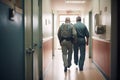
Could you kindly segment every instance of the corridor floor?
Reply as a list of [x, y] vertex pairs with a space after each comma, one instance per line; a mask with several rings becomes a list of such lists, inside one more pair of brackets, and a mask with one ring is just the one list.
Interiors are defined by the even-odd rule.
[[72, 60], [72, 66], [68, 69], [66, 73], [64, 71], [63, 63], [62, 58], [62, 54], [61, 50], [56, 50], [55, 52], [55, 56], [54, 56], [52, 61], [49, 65], [45, 73], [44, 80], [105, 80], [103, 76], [102, 75], [95, 66], [92, 62], [92, 60], [88, 58], [88, 56], [86, 53], [86, 57], [84, 65], [84, 69], [83, 71], [79, 71], [77, 66], [73, 63], [73, 57]]

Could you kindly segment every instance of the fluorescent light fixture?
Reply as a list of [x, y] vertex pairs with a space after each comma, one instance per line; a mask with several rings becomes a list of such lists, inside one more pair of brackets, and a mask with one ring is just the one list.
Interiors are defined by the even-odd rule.
[[85, 3], [87, 1], [83, 0], [65, 0], [65, 3]]

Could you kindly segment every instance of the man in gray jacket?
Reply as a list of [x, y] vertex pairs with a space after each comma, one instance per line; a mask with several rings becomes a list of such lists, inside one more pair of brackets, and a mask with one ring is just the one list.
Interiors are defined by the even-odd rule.
[[64, 69], [65, 73], [67, 70], [67, 66], [69, 68], [71, 65], [72, 54], [73, 50], [72, 51], [73, 46], [72, 42], [74, 38], [75, 39], [77, 37], [76, 34], [76, 32], [73, 26], [70, 22], [70, 18], [68, 16], [65, 20], [65, 23], [60, 26], [58, 32], [58, 37], [62, 50], [62, 56], [64, 65]]

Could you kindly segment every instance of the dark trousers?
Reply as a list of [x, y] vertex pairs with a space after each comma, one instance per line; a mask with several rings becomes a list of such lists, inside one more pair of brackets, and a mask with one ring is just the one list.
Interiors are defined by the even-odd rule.
[[[84, 61], [85, 61], [85, 49], [86, 49], [86, 47], [85, 44], [82, 44], [80, 45], [80, 44], [74, 44], [74, 62], [77, 65], [79, 63], [79, 67], [80, 69], [83, 69], [83, 66], [84, 66]], [[80, 54], [78, 53], [80, 49]], [[79, 56], [79, 55], [81, 55]], [[78, 55], [79, 54], [79, 55]]]

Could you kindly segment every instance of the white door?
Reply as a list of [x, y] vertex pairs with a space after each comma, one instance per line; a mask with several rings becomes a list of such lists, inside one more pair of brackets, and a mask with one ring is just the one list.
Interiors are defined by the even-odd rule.
[[24, 24], [25, 30], [24, 28], [25, 36], [25, 80], [33, 80], [33, 51], [34, 53], [32, 45], [33, 41], [32, 39], [33, 35], [32, 30], [32, 14], [31, 9], [32, 11], [31, 4], [32, 6], [31, 0], [27, 1], [29, 0], [24, 0]]
[[[34, 51], [33, 58], [33, 80], [42, 80], [42, 56], [41, 58], [42, 54], [42, 46], [41, 48], [42, 44], [41, 45], [42, 41], [42, 34], [41, 36], [42, 32], [43, 31], [39, 31], [43, 29], [41, 29], [42, 25], [41, 27], [42, 24], [39, 23], [43, 21], [39, 21], [39, 6], [43, 6], [38, 4], [39, 3], [38, 0], [32, 0], [33, 5], [32, 10], [32, 16], [33, 14], [32, 18], [33, 22], [32, 20], [33, 26], [33, 48], [35, 52]], [[42, 14], [41, 12], [40, 14]]]
[[41, 10], [42, 6], [42, 2], [41, 1], [43, 0], [24, 0], [24, 16], [25, 32], [25, 80], [42, 80], [43, 76], [42, 75], [42, 17], [41, 19], [42, 15], [42, 8]]

